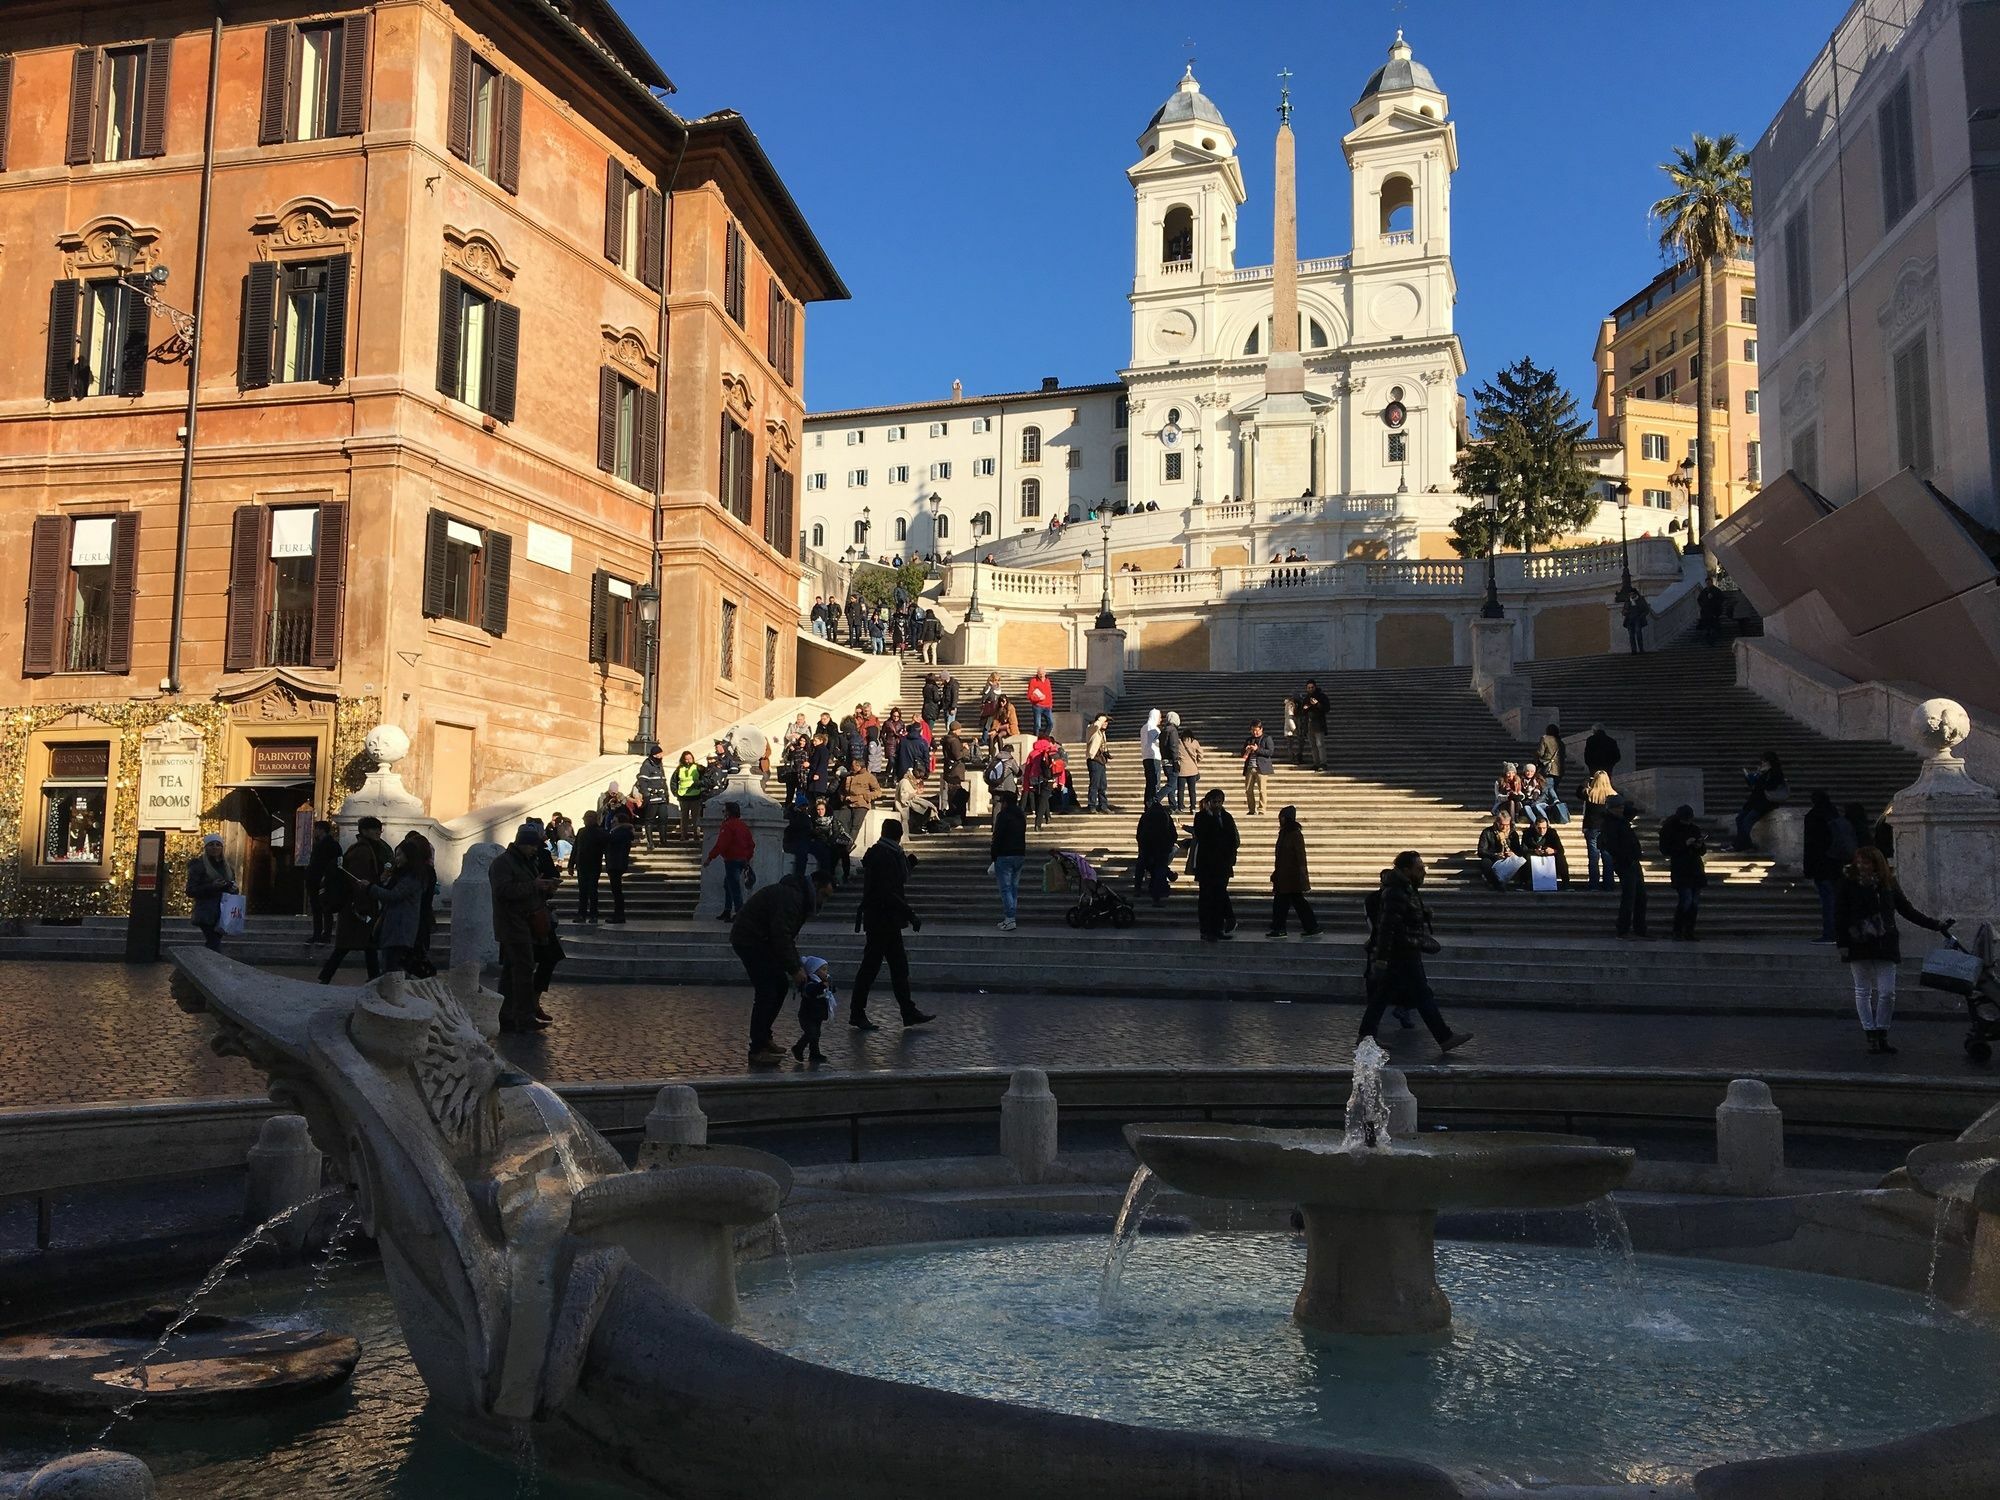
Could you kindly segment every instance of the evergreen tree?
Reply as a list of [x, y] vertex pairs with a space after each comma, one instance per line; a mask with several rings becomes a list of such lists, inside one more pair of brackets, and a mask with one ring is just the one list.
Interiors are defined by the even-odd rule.
[[[1499, 550], [1531, 551], [1588, 524], [1600, 503], [1579, 448], [1587, 429], [1574, 400], [1553, 374], [1525, 358], [1476, 389], [1472, 440], [1453, 468], [1459, 491], [1475, 500], [1454, 519], [1451, 542], [1461, 557], [1485, 556], [1497, 517]], [[1489, 510], [1488, 497], [1499, 497]]]

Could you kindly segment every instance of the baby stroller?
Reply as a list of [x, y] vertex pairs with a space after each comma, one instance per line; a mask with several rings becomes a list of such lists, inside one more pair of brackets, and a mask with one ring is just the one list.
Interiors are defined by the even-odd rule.
[[1925, 987], [1959, 995], [1965, 1000], [1970, 1025], [1963, 1044], [1969, 1059], [1982, 1065], [1991, 1060], [1994, 1042], [2000, 1039], [2000, 980], [1995, 971], [1995, 933], [1990, 925], [1981, 925], [1969, 948], [1959, 943], [1948, 928], [1943, 935], [1945, 943], [1925, 956], [1920, 982]]
[[1060, 880], [1062, 889], [1077, 894], [1078, 900], [1064, 912], [1066, 923], [1073, 928], [1088, 928], [1108, 923], [1118, 928], [1129, 928], [1136, 920], [1136, 909], [1107, 882], [1099, 878], [1093, 866], [1082, 854], [1071, 851], [1055, 851], [1049, 864]]

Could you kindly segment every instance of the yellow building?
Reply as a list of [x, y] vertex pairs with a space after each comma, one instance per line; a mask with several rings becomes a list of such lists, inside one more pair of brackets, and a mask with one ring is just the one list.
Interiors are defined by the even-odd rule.
[[[1671, 513], [1647, 530], [1684, 532], [1688, 524], [1697, 437], [1700, 278], [1695, 268], [1684, 263], [1669, 268], [1603, 320], [1596, 345], [1598, 438], [1619, 444], [1631, 506]], [[1755, 269], [1749, 259], [1728, 259], [1717, 267], [1710, 321], [1713, 413], [1712, 520], [1727, 516], [1761, 489], [1763, 464], [1760, 439]]]

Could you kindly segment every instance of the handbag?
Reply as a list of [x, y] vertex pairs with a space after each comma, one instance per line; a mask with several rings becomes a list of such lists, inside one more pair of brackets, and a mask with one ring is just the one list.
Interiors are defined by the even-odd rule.
[[1923, 961], [1920, 982], [1921, 986], [1963, 996], [1969, 996], [1977, 992], [1979, 980], [1984, 966], [1976, 954], [1948, 946], [1940, 946], [1927, 953]]
[[1524, 866], [1525, 861], [1520, 855], [1509, 855], [1493, 864], [1494, 876], [1503, 882], [1510, 882]]
[[1547, 804], [1547, 813], [1550, 823], [1557, 826], [1566, 825], [1570, 820], [1570, 811], [1559, 796], [1552, 796]]

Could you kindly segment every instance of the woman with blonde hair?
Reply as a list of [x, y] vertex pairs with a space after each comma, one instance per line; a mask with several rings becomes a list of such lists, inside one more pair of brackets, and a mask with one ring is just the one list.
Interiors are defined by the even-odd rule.
[[1899, 914], [1919, 927], [1943, 933], [1953, 924], [1923, 914], [1910, 903], [1892, 876], [1886, 858], [1871, 844], [1858, 848], [1836, 891], [1834, 929], [1841, 959], [1849, 964], [1858, 1016], [1871, 1054], [1893, 1054], [1898, 1050], [1889, 1043], [1888, 1031], [1894, 1012], [1897, 971], [1901, 955], [1896, 918]]
[[1582, 826], [1587, 856], [1587, 876], [1586, 889], [1609, 889], [1614, 883], [1611, 867], [1599, 852], [1599, 834], [1606, 817], [1606, 805], [1616, 794], [1607, 771], [1600, 769], [1591, 774], [1585, 784]]

